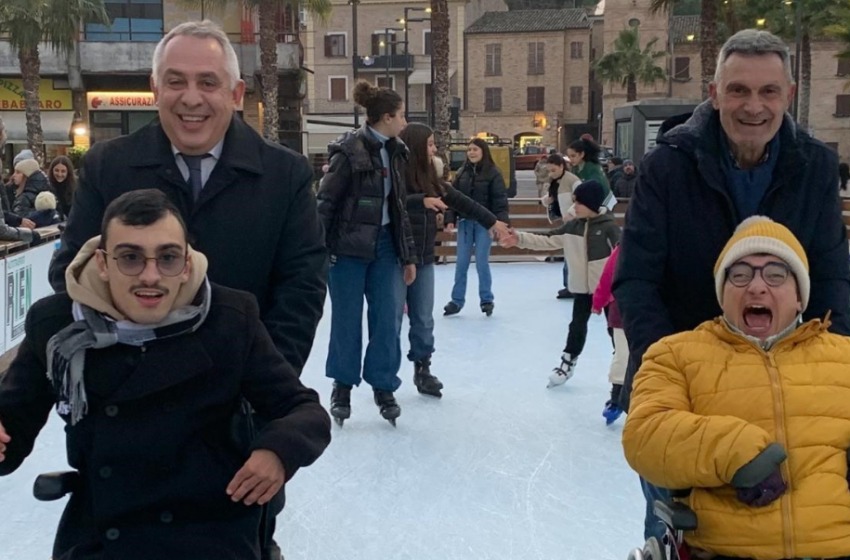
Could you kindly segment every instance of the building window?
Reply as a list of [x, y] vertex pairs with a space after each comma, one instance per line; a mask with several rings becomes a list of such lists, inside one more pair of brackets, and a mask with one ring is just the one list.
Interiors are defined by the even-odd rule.
[[676, 57], [674, 60], [674, 73], [673, 77], [677, 80], [690, 80], [690, 57]]
[[486, 47], [485, 76], [502, 76], [501, 65], [501, 44], [488, 44]]
[[143, 42], [157, 42], [163, 37], [163, 13], [162, 0], [104, 0], [104, 6], [110, 23], [106, 25], [98, 23], [85, 22], [85, 41], [120, 41]]
[[850, 95], [846, 94], [836, 95], [836, 111], [834, 116], [839, 117], [850, 117]]
[[502, 108], [502, 88], [485, 88], [485, 112], [499, 112]]
[[157, 111], [92, 111], [90, 115], [91, 121], [91, 140], [92, 144], [135, 132], [157, 118]]
[[348, 97], [348, 78], [344, 76], [342, 77], [329, 77], [329, 100], [334, 101], [346, 101]]
[[425, 30], [423, 33], [423, 54], [428, 56], [432, 55], [432, 36], [430, 30]]
[[583, 59], [583, 42], [570, 42], [570, 55], [571, 59]]
[[[372, 56], [382, 56], [387, 54], [387, 49], [389, 46], [389, 54], [397, 54], [396, 48], [397, 44], [394, 31], [387, 36], [382, 32], [371, 34], [371, 42]], [[382, 41], [385, 46], [381, 46]]]
[[332, 33], [325, 36], [324, 44], [325, 56], [329, 58], [336, 57], [346, 57], [346, 35], [343, 33]]
[[544, 43], [540, 42], [528, 43], [528, 75], [540, 75], [544, 74]]
[[570, 89], [570, 104], [581, 104], [583, 95], [583, 86], [571, 86]]
[[545, 87], [527, 87], [527, 111], [544, 111], [544, 101]]
[[387, 88], [395, 91], [395, 76], [377, 76], [376, 83], [377, 87]]
[[846, 76], [850, 75], [850, 58], [839, 58], [837, 66], [837, 76]]

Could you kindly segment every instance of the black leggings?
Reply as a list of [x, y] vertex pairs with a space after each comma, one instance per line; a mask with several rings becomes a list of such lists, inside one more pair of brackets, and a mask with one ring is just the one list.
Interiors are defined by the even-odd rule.
[[569, 328], [564, 352], [569, 354], [574, 358], [580, 355], [584, 347], [587, 338], [588, 322], [591, 315], [592, 301], [592, 294], [574, 294], [572, 318]]

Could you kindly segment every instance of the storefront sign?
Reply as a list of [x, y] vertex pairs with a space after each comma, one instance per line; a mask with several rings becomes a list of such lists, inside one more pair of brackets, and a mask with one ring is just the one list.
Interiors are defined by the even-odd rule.
[[87, 92], [87, 101], [89, 110], [128, 111], [152, 111], [156, 110], [156, 106], [153, 92]]
[[[72, 103], [72, 94], [70, 90], [54, 90], [51, 79], [41, 79], [39, 87], [39, 99], [41, 111], [68, 111], [73, 110]], [[0, 76], [0, 111], [24, 111], [26, 106], [23, 83], [21, 79], [4, 78]]]

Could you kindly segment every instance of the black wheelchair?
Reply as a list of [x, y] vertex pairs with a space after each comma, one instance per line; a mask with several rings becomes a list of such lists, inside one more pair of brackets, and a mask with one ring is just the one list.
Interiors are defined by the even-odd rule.
[[695, 512], [682, 502], [674, 502], [654, 501], [654, 513], [665, 526], [665, 533], [661, 541], [654, 536], [649, 538], [642, 548], [636, 548], [629, 553], [628, 560], [690, 560], [690, 555], [684, 540], [684, 532], [696, 530], [697, 526], [697, 518]]

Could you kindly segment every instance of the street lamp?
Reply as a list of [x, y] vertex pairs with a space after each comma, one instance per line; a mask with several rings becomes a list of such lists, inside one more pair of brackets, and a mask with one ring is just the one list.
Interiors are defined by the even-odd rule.
[[[409, 114], [409, 78], [408, 69], [409, 51], [408, 47], [409, 43], [408, 36], [409, 23], [414, 22], [421, 22], [430, 21], [430, 17], [425, 17], [410, 19], [409, 12], [418, 12], [431, 13], [431, 8], [409, 7], [404, 7], [404, 17], [398, 22], [403, 24], [405, 51], [404, 49], [405, 61], [405, 90], [404, 94], [405, 110], [405, 118], [407, 121]], [[433, 68], [433, 48], [432, 46], [431, 63]], [[433, 90], [433, 78], [432, 80], [432, 92]]]
[[405, 52], [407, 48], [406, 45], [407, 41], [389, 41], [390, 32], [403, 31], [403, 28], [397, 28], [387, 27], [385, 30], [384, 39], [379, 46], [385, 46], [386, 66], [386, 75], [387, 87], [389, 87], [391, 82], [390, 79], [390, 64], [391, 60], [390, 47], [392, 45], [405, 44]]

